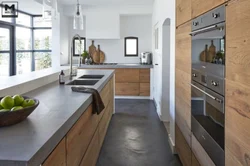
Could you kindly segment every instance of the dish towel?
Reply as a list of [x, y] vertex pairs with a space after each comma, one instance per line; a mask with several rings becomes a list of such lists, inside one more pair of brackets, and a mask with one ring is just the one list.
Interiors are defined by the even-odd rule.
[[73, 90], [71, 91], [83, 93], [88, 93], [92, 94], [93, 98], [93, 114], [98, 114], [98, 115], [103, 111], [105, 107], [103, 102], [99, 93], [96, 89], [91, 88], [79, 87], [72, 87], [71, 89]]

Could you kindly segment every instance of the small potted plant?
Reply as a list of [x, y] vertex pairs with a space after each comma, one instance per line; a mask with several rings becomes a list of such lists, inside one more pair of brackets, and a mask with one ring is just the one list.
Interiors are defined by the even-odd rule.
[[88, 58], [89, 54], [88, 51], [85, 51], [81, 54], [82, 58], [82, 63], [85, 64], [85, 59]]

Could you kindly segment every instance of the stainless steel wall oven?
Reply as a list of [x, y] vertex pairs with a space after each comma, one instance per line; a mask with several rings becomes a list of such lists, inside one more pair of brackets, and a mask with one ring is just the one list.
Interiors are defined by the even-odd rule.
[[221, 6], [210, 11], [199, 17], [195, 18], [192, 22], [192, 31], [190, 34], [192, 37], [192, 61], [191, 104], [191, 109], [192, 113], [191, 120], [191, 128], [194, 135], [217, 166], [224, 166], [225, 164], [224, 142], [225, 138], [224, 130], [225, 112], [225, 88], [224, 84], [225, 76], [225, 61], [226, 57], [225, 42], [225, 6]]

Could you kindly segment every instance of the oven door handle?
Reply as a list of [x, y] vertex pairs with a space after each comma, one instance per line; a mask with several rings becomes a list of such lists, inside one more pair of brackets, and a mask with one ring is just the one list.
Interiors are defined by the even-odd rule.
[[189, 34], [192, 36], [194, 36], [198, 33], [200, 33], [204, 31], [208, 31], [214, 29], [218, 27], [217, 25], [212, 25], [214, 26], [211, 26], [201, 29], [194, 31]]
[[206, 92], [193, 84], [191, 84], [191, 86], [203, 93], [214, 100], [215, 100], [220, 103], [224, 102], [222, 100], [215, 97]]

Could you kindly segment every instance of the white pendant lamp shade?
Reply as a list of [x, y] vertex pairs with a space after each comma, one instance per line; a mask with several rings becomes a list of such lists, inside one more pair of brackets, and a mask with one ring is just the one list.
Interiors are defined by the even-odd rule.
[[57, 4], [57, 0], [43, 0], [43, 18], [46, 22], [47, 19], [49, 22], [52, 18], [57, 19], [57, 13], [58, 9]]
[[82, 30], [84, 29], [83, 18], [82, 9], [80, 3], [79, 5], [79, 1], [77, 1], [76, 9], [74, 14], [73, 29]]

